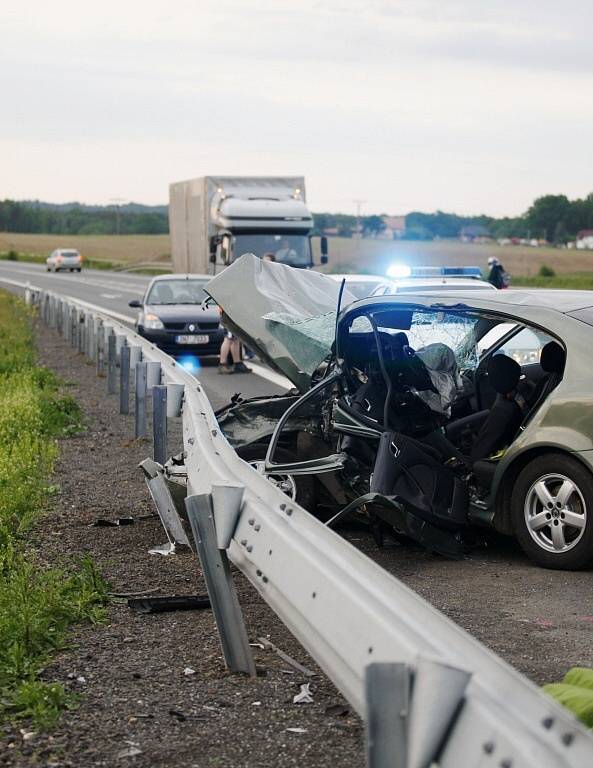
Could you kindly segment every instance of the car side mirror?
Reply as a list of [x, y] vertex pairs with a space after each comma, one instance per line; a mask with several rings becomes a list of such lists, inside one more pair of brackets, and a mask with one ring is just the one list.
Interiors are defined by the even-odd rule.
[[320, 258], [320, 262], [323, 266], [324, 265], [328, 263], [328, 257], [326, 254], [322, 254]]
[[129, 301], [129, 307], [134, 308], [140, 308], [142, 307], [142, 303], [139, 299], [134, 299]]
[[326, 236], [322, 236], [320, 239], [320, 249], [322, 256], [326, 257], [324, 261], [322, 257], [321, 263], [327, 263], [328, 247], [328, 240]]

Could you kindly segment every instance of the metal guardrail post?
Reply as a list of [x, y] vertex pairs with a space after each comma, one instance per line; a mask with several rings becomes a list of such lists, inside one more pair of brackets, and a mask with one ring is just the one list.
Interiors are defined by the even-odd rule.
[[218, 549], [210, 494], [197, 494], [188, 496], [185, 502], [212, 607], [219, 633], [221, 645], [226, 664], [231, 672], [241, 672], [255, 677], [256, 672], [242, 613], [235, 588], [226, 552]]
[[183, 384], [171, 383], [167, 383], [167, 415], [169, 418], [173, 418], [181, 416], [185, 387]]
[[79, 314], [79, 324], [78, 343], [77, 347], [79, 352], [84, 353], [85, 346], [86, 330], [86, 314], [83, 310]]
[[142, 351], [141, 346], [131, 345], [129, 346], [130, 354], [130, 358], [129, 363], [131, 372], [136, 370], [136, 364], [142, 360]]
[[153, 387], [161, 384], [161, 366], [160, 362], [149, 361], [147, 364], [147, 387], [150, 394]]
[[99, 321], [96, 336], [96, 351], [97, 375], [100, 376], [104, 375], [105, 347], [104, 341], [105, 337], [104, 325], [102, 321]]
[[145, 436], [147, 430], [146, 415], [147, 379], [147, 362], [139, 362], [136, 364], [135, 385], [135, 439]]
[[116, 337], [112, 332], [108, 338], [108, 394], [114, 394], [116, 391]]
[[400, 663], [373, 663], [366, 667], [365, 688], [367, 711], [366, 725], [367, 735], [367, 768], [408, 768], [407, 720], [408, 716], [411, 682], [411, 671], [407, 664]]
[[93, 316], [89, 316], [87, 320], [88, 324], [87, 335], [86, 356], [92, 361], [94, 360], [96, 343], [95, 344], [96, 326], [96, 321]]
[[164, 466], [167, 459], [167, 385], [154, 385], [152, 394], [153, 416], [152, 424], [153, 428], [153, 456], [155, 461]]
[[71, 330], [70, 339], [71, 345], [74, 349], [77, 348], [78, 340], [78, 329], [79, 324], [78, 317], [79, 313], [78, 309], [74, 308], [71, 315]]
[[120, 371], [120, 414], [129, 415], [130, 378], [130, 346], [124, 345], [121, 350]]
[[121, 355], [121, 351], [123, 347], [127, 344], [127, 337], [123, 334], [115, 333], [116, 345], [116, 365], [120, 365]]

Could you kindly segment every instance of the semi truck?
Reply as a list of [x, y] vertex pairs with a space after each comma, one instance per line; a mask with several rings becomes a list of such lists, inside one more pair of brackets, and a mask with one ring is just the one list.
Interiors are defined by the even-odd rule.
[[[216, 274], [244, 253], [250, 253], [296, 267], [309, 268], [314, 266], [312, 242], [313, 218], [306, 204], [304, 177], [251, 177], [208, 176], [169, 184], [169, 218], [173, 272], [188, 273]], [[327, 238], [320, 237], [320, 264], [327, 264]]]

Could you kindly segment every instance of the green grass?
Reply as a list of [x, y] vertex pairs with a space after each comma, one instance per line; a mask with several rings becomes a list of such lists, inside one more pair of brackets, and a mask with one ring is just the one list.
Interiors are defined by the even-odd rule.
[[520, 286], [546, 288], [588, 290], [593, 290], [593, 272], [576, 272], [578, 273], [557, 274], [548, 277], [540, 275], [529, 277], [521, 276], [517, 276], [512, 279], [512, 287]]
[[31, 314], [21, 301], [0, 291], [0, 719], [31, 717], [37, 726], [49, 726], [55, 721], [61, 708], [74, 705], [74, 700], [61, 685], [42, 679], [41, 675], [53, 652], [64, 644], [68, 628], [72, 623], [84, 620], [97, 621], [102, 618], [106, 596], [106, 588], [90, 560], [70, 564], [66, 569], [43, 566], [29, 542], [31, 530], [39, 519], [55, 487], [49, 483], [57, 451], [56, 438], [77, 431], [81, 426], [81, 416], [77, 404], [71, 397], [60, 394], [58, 381], [52, 372], [36, 366]]

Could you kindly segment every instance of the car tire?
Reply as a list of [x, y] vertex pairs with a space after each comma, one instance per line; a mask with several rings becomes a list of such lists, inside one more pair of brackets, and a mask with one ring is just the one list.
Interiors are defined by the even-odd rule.
[[593, 562], [593, 474], [578, 461], [564, 454], [557, 453], [544, 455], [531, 461], [521, 472], [513, 490], [511, 508], [514, 533], [523, 550], [532, 561], [543, 567], [554, 569], [575, 570], [585, 568]]
[[76, 271], [80, 273], [81, 272], [81, 268], [78, 268]]
[[[315, 508], [315, 482], [313, 476], [299, 475], [287, 475], [288, 485], [293, 487], [293, 493], [290, 493], [289, 489], [283, 490], [291, 499], [310, 512], [314, 512]], [[237, 450], [238, 455], [245, 461], [251, 464], [264, 461], [267, 450], [267, 445], [259, 444], [240, 447]], [[278, 448], [275, 453], [275, 459], [280, 462], [286, 463], [298, 461], [298, 458], [291, 452], [285, 449]]]

